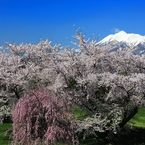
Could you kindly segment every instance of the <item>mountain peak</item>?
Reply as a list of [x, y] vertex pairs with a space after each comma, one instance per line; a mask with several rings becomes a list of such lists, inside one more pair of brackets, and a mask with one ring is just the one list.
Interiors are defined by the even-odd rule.
[[104, 43], [112, 42], [113, 41], [124, 42], [128, 44], [129, 45], [138, 45], [140, 43], [145, 42], [145, 36], [140, 35], [138, 34], [130, 33], [126, 33], [126, 32], [122, 30], [123, 31], [120, 31], [117, 33], [109, 35], [99, 42], [99, 43], [103, 44]]
[[124, 31], [122, 30], [117, 33], [115, 34], [123, 35], [124, 34], [128, 34]]

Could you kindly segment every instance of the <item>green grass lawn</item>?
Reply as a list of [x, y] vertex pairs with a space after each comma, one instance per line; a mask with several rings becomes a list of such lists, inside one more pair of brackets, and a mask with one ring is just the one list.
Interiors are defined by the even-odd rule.
[[133, 127], [134, 126], [142, 128], [145, 128], [145, 108], [143, 108], [139, 109], [139, 112], [135, 115], [133, 119], [130, 120], [131, 123], [133, 123]]
[[[126, 145], [145, 145], [145, 110], [144, 108], [140, 108], [142, 109], [139, 109], [138, 113], [135, 115], [133, 119], [131, 119], [129, 124], [133, 124], [132, 125], [135, 129], [130, 132], [125, 132], [125, 133], [121, 135], [121, 138], [126, 141]], [[5, 136], [4, 134], [5, 134], [4, 132], [9, 129], [12, 129], [12, 124], [8, 123], [4, 123], [6, 124], [0, 124], [0, 145], [7, 145], [12, 141], [9, 139], [10, 133], [9, 134]], [[80, 109], [76, 109], [75, 111], [76, 117], [77, 119], [82, 120], [84, 119], [84, 117], [83, 115], [87, 112], [85, 112]], [[80, 145], [92, 145], [92, 141], [89, 141], [93, 139], [94, 138], [90, 139], [90, 137], [87, 142], [86, 144], [85, 141]], [[109, 144], [107, 145], [112, 145], [110, 144]]]
[[12, 124], [10, 123], [6, 123], [4, 124], [0, 124], [0, 145], [7, 145], [11, 142], [10, 137], [10, 133], [7, 133], [7, 135], [5, 135], [5, 132], [9, 130], [10, 129], [12, 129]]

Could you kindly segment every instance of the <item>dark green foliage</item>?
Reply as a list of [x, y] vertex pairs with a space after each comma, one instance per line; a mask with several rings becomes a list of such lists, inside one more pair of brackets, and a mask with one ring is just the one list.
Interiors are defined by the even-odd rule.
[[12, 123], [12, 121], [11, 116], [4, 115], [3, 117], [4, 117], [3, 123]]
[[72, 89], [76, 88], [77, 82], [77, 81], [72, 78], [69, 78], [67, 82], [67, 89]]

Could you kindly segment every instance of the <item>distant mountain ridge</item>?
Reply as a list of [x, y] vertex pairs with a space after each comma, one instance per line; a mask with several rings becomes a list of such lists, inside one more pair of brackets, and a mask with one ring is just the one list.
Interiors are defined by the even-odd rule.
[[140, 55], [145, 54], [145, 36], [143, 36], [138, 34], [130, 33], [126, 33], [125, 31], [122, 31], [118, 32], [119, 33], [109, 35], [99, 42], [96, 44], [100, 46], [104, 46], [108, 45], [112, 48], [111, 51], [114, 51], [128, 49], [132, 49], [133, 54], [137, 54]]

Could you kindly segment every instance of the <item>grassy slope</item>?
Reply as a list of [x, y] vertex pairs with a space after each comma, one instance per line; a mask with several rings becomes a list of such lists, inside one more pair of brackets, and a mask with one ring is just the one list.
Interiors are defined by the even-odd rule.
[[144, 128], [145, 128], [145, 108], [141, 108], [140, 110], [139, 108], [139, 111], [135, 116], [133, 119], [132, 118], [130, 122], [133, 123], [133, 126]]

